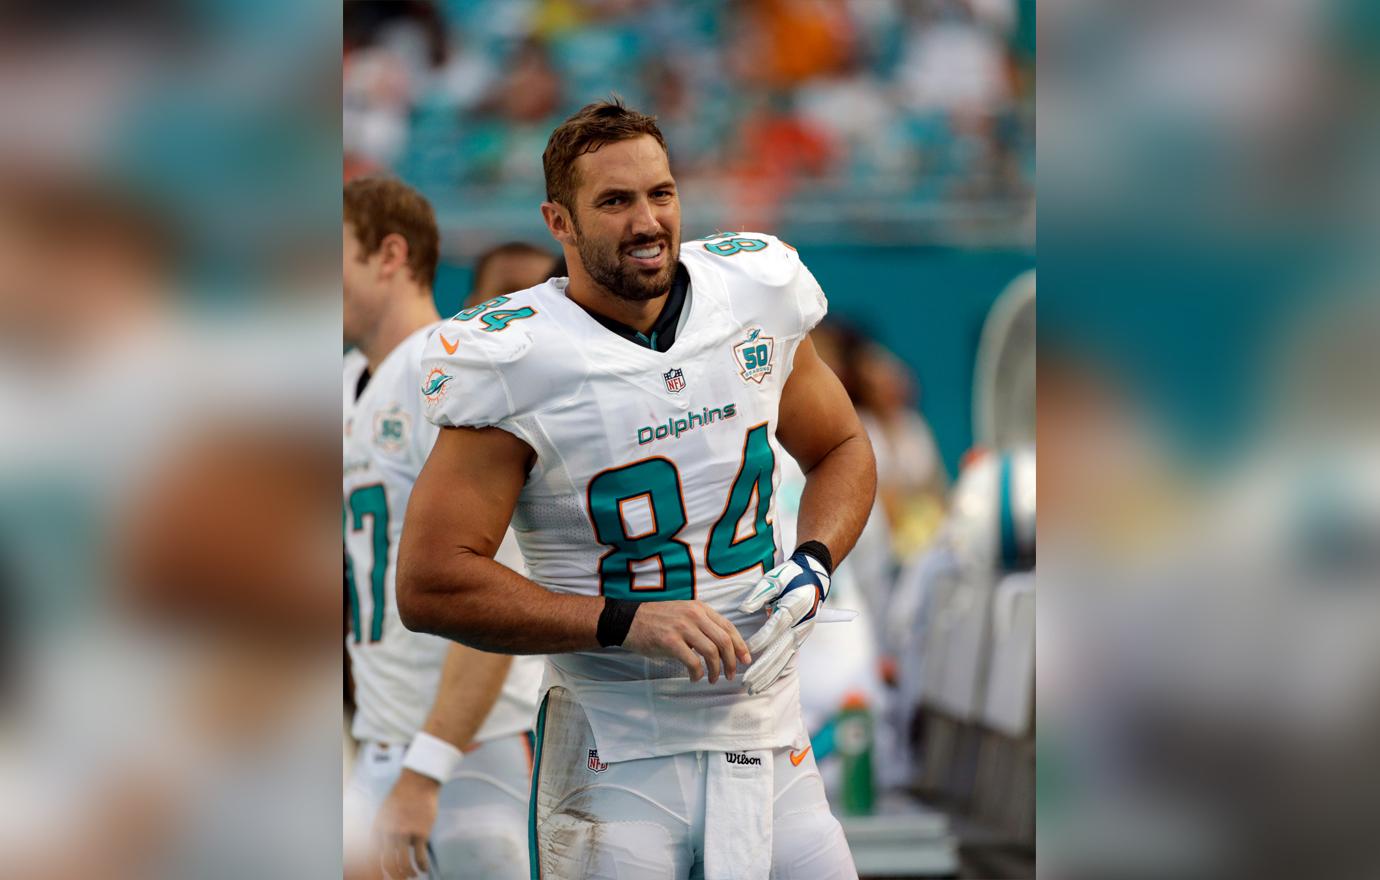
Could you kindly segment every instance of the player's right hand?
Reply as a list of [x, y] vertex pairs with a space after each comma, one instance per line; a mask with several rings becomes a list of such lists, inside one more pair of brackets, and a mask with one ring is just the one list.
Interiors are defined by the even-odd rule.
[[685, 665], [691, 681], [698, 681], [707, 673], [710, 683], [716, 682], [721, 674], [733, 680], [739, 663], [751, 663], [751, 657], [745, 642], [734, 625], [703, 602], [696, 600], [674, 600], [641, 603], [622, 646], [638, 654], [649, 657], [673, 657]]

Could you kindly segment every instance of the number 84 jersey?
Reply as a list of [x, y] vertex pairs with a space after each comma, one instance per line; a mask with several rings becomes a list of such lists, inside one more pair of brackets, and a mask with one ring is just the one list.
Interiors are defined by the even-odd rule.
[[[679, 258], [691, 281], [675, 341], [665, 352], [643, 347], [607, 329], [567, 297], [564, 277], [463, 311], [441, 326], [428, 342], [422, 365], [422, 395], [427, 418], [439, 426], [500, 427], [525, 441], [537, 455], [515, 509], [513, 524], [533, 581], [552, 591], [647, 601], [700, 599], [733, 622], [747, 639], [766, 619], [736, 611], [745, 594], [779, 558], [775, 505], [782, 451], [775, 438], [781, 394], [799, 344], [826, 312], [825, 296], [793, 248], [770, 235], [727, 233], [683, 244]], [[677, 660], [644, 658], [619, 647], [549, 656], [548, 682], [569, 688], [586, 711], [604, 762], [690, 751], [774, 748], [799, 743], [798, 681], [790, 671], [767, 693], [749, 697], [738, 681], [690, 682]]]

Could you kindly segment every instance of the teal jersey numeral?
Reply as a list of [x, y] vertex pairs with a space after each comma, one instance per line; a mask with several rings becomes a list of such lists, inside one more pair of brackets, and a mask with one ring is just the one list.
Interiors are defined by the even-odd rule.
[[[345, 598], [349, 614], [350, 634], [357, 643], [360, 637], [360, 612], [359, 603], [355, 593], [355, 584], [353, 566], [347, 548], [344, 553]], [[342, 528], [347, 527], [348, 512], [345, 511], [342, 518]]]
[[[694, 595], [694, 562], [688, 546], [675, 538], [687, 522], [679, 474], [674, 464], [665, 458], [653, 458], [598, 474], [588, 485], [589, 508], [598, 541], [613, 548], [601, 558], [599, 566], [601, 590], [607, 596], [623, 599], [655, 600], [691, 599]], [[648, 497], [653, 519], [651, 531], [635, 536], [629, 535], [623, 513], [624, 504], [642, 497]], [[661, 586], [634, 588], [632, 563], [656, 558], [661, 570]]]
[[[373, 559], [370, 575], [372, 603], [372, 617], [369, 636], [369, 642], [378, 642], [382, 639], [385, 605], [385, 580], [388, 563], [389, 543], [388, 537], [389, 515], [386, 492], [381, 483], [357, 488], [349, 495], [346, 515], [346, 526], [357, 532], [365, 529], [365, 518], [371, 519]], [[346, 578], [351, 600], [351, 617], [352, 629], [356, 642], [363, 640], [360, 625], [360, 605], [354, 565], [346, 552]]]
[[[724, 513], [711, 530], [706, 552], [706, 566], [716, 576], [727, 577], [761, 564], [764, 572], [774, 566], [775, 538], [768, 517], [773, 490], [774, 456], [768, 437], [766, 423], [748, 430], [744, 443], [743, 460], [731, 488]], [[738, 524], [747, 512], [754, 495], [757, 499], [752, 535], [735, 541]]]
[[530, 307], [489, 311], [510, 301], [508, 296], [500, 296], [459, 312], [455, 317], [462, 321], [468, 321], [482, 314], [483, 331], [496, 332], [505, 329], [511, 322], [534, 316], [538, 312]]
[[[609, 597], [649, 601], [695, 598], [695, 562], [689, 546], [677, 537], [688, 523], [679, 469], [668, 459], [659, 456], [600, 473], [591, 480], [588, 490], [589, 513], [598, 542], [612, 549], [599, 560], [600, 592]], [[723, 513], [713, 525], [706, 550], [706, 566], [719, 578], [737, 574], [759, 565], [768, 571], [775, 563], [775, 538], [768, 514], [772, 497], [775, 461], [766, 423], [750, 428], [745, 437], [742, 463], [730, 488]], [[631, 536], [622, 510], [627, 503], [645, 497], [653, 515], [651, 529], [641, 534]], [[661, 586], [634, 588], [632, 563], [655, 559], [661, 568]], [[739, 523], [756, 496], [752, 535], [735, 540]]]
[[727, 232], [706, 237], [704, 248], [712, 253], [727, 257], [742, 252], [752, 252], [761, 250], [767, 247], [767, 242], [759, 239], [740, 237], [738, 233]]
[[455, 317], [462, 321], [469, 321], [476, 317], [488, 309], [493, 308], [508, 302], [510, 297], [504, 296], [500, 296], [461, 311]]
[[488, 332], [496, 332], [505, 329], [510, 322], [533, 316], [537, 312], [528, 306], [517, 309], [511, 309], [494, 311], [483, 315], [484, 330]]

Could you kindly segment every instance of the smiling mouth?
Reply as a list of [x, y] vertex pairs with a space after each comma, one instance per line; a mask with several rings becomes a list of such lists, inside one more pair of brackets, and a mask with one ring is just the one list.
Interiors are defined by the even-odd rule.
[[641, 245], [625, 250], [624, 254], [634, 263], [642, 266], [651, 268], [660, 266], [668, 247], [662, 241], [657, 243]]

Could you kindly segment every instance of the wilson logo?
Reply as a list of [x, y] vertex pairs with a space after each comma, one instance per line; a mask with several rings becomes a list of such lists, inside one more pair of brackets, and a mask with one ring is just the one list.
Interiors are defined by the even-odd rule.
[[745, 753], [725, 753], [725, 760], [730, 764], [750, 766], [762, 764], [762, 758], [754, 756], [749, 756]]

